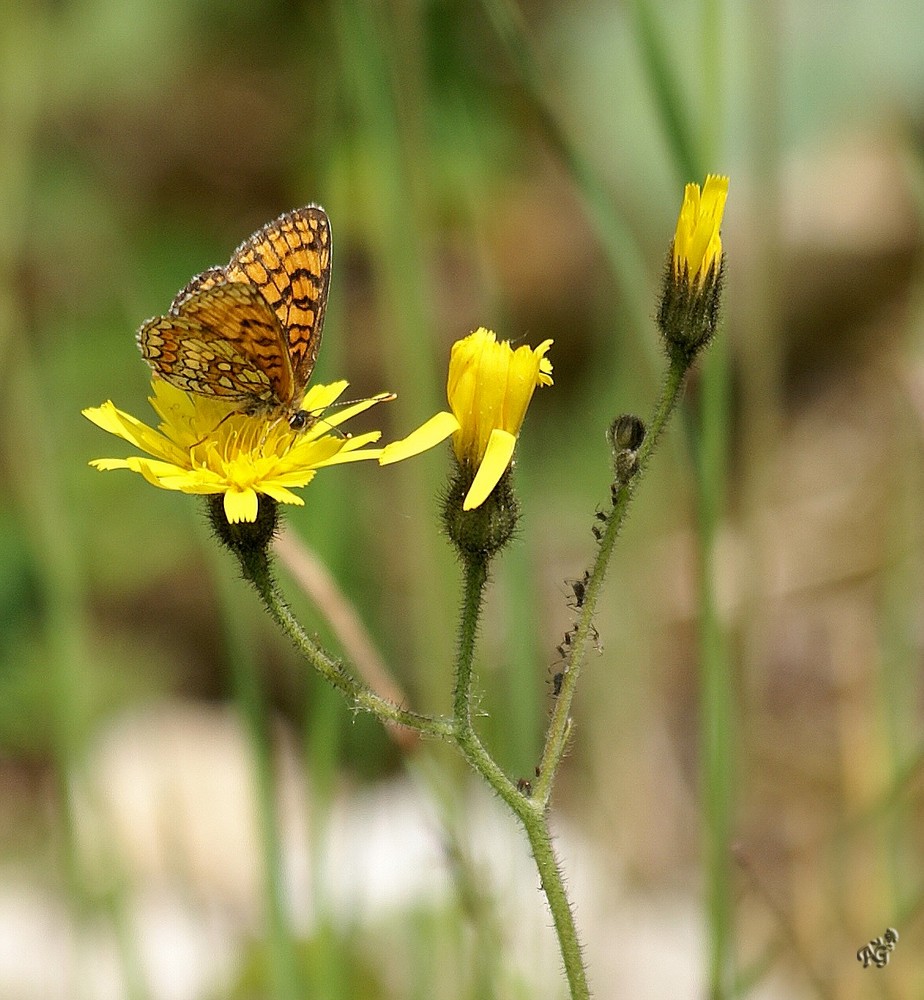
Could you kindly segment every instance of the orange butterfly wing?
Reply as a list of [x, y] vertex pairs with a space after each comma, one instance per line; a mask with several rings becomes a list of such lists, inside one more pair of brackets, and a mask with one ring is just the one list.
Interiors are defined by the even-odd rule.
[[322, 208], [312, 205], [283, 214], [254, 234], [236, 250], [225, 272], [231, 281], [246, 281], [258, 288], [277, 316], [286, 333], [290, 360], [297, 392], [303, 391], [311, 375], [319, 349], [329, 290], [332, 246], [329, 219]]
[[226, 281], [206, 287], [199, 287], [173, 306], [168, 314], [148, 320], [139, 331], [138, 340], [142, 355], [159, 376], [182, 390], [246, 403], [250, 409], [289, 407], [293, 404], [296, 390], [285, 334], [276, 315], [258, 290], [247, 283]]
[[193, 278], [175, 297], [167, 314], [145, 322], [137, 336], [144, 357], [160, 376], [183, 390], [242, 401], [251, 409], [280, 407], [291, 410], [299, 406], [319, 350], [329, 288], [332, 246], [329, 219], [322, 208], [313, 205], [288, 212], [261, 228], [239, 246], [226, 267], [212, 267]]

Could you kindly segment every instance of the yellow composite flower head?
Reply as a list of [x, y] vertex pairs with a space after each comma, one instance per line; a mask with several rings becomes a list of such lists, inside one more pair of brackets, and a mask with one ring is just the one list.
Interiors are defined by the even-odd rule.
[[224, 513], [230, 524], [256, 521], [260, 494], [282, 503], [301, 505], [305, 502], [291, 490], [308, 485], [319, 467], [379, 458], [382, 450], [365, 447], [377, 441], [381, 432], [375, 431], [352, 437], [337, 430], [338, 426], [379, 402], [395, 398], [387, 392], [322, 415], [347, 388], [347, 381], [310, 387], [301, 408], [311, 416], [307, 428], [294, 431], [284, 418], [243, 413], [212, 397], [189, 394], [158, 378], [153, 378], [150, 402], [162, 422], [156, 430], [115, 407], [111, 401], [82, 412], [94, 424], [125, 440], [151, 457], [133, 456], [126, 459], [96, 459], [89, 464], [100, 470], [127, 469], [139, 473], [153, 486], [193, 494], [223, 494]]
[[546, 355], [553, 342], [547, 339], [535, 349], [525, 346], [513, 349], [508, 341], [498, 341], [494, 332], [481, 328], [452, 345], [446, 394], [452, 411], [438, 414], [406, 438], [387, 446], [379, 460], [381, 464], [397, 461], [427, 449], [452, 435], [454, 452], [461, 466], [471, 472], [473, 480], [463, 503], [463, 509], [470, 510], [481, 505], [491, 493], [509, 466], [522, 423], [536, 386], [552, 385], [552, 365]]
[[683, 202], [679, 216], [672, 251], [672, 263], [675, 279], [685, 280], [692, 286], [703, 283], [710, 275], [718, 272], [722, 259], [722, 246], [720, 230], [729, 188], [729, 180], [727, 176], [708, 175], [701, 191], [699, 183], [686, 184]]

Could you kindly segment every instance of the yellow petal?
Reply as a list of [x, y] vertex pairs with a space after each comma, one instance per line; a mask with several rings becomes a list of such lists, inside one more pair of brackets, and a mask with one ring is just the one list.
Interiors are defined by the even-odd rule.
[[131, 456], [126, 459], [94, 459], [88, 464], [101, 471], [109, 471], [117, 469], [126, 469], [143, 475], [146, 480], [153, 485], [163, 488], [174, 489], [179, 487], [172, 485], [166, 485], [164, 481], [179, 476], [188, 475], [186, 471], [173, 464], [159, 461], [146, 459], [138, 456]]
[[117, 469], [130, 468], [126, 459], [94, 459], [87, 464], [101, 471], [109, 471]]
[[119, 437], [155, 457], [174, 462], [182, 461], [184, 453], [167, 438], [127, 413], [117, 409], [110, 400], [101, 406], [84, 409], [81, 414], [102, 429]]
[[349, 451], [343, 450], [329, 460], [316, 463], [315, 467], [320, 468], [369, 460], [379, 460], [384, 450], [385, 449], [368, 449], [361, 451]]
[[348, 453], [364, 447], [368, 444], [377, 442], [381, 437], [382, 431], [372, 431], [345, 439], [341, 439], [341, 451]]
[[500, 429], [494, 429], [490, 435], [485, 453], [474, 480], [463, 503], [463, 510], [470, 510], [479, 506], [490, 494], [510, 464], [517, 439], [515, 435]]
[[389, 444], [383, 450], [378, 462], [382, 465], [391, 464], [414, 456], [442, 442], [459, 429], [460, 425], [455, 416], [451, 413], [444, 411], [435, 415], [403, 439]]
[[312, 481], [316, 474], [316, 470], [297, 470], [281, 474], [274, 477], [272, 481], [262, 484], [261, 491], [269, 494], [275, 496], [271, 491], [278, 486], [284, 489], [291, 488], [300, 488], [305, 486]]
[[692, 183], [686, 185], [673, 246], [673, 265], [675, 274], [679, 279], [686, 271], [687, 279], [691, 284], [704, 279], [713, 264], [720, 264], [722, 251], [720, 232], [729, 185], [728, 176], [708, 175], [702, 190], [698, 184]]
[[227, 491], [224, 496], [224, 509], [227, 520], [231, 524], [242, 522], [254, 522], [257, 516], [258, 508], [258, 495], [253, 489], [246, 488], [244, 489], [232, 489]]
[[336, 426], [349, 420], [380, 402], [385, 401], [392, 401], [398, 397], [393, 393], [381, 393], [374, 396], [351, 404], [326, 415], [317, 422], [322, 425], [330, 427]]
[[546, 339], [534, 350], [540, 361], [537, 382], [542, 385], [552, 385], [553, 381], [552, 377], [553, 369], [551, 362], [546, 355], [547, 352], [554, 343], [553, 339]]
[[329, 384], [316, 384], [311, 386], [303, 399], [302, 408], [310, 413], [324, 410], [335, 402], [350, 384], [345, 380], [340, 380]]
[[380, 450], [371, 450], [361, 451], [366, 445], [374, 443], [380, 439], [381, 431], [371, 431], [354, 437], [335, 436], [328, 434], [313, 440], [307, 438], [291, 450], [287, 464], [297, 470], [309, 468], [315, 469], [327, 466], [378, 458]]
[[305, 504], [303, 499], [281, 485], [271, 485], [267, 484], [261, 491], [278, 502], [301, 506]]
[[126, 467], [142, 475], [148, 483], [162, 489], [182, 489], [181, 485], [176, 485], [176, 480], [189, 474], [185, 471], [172, 464], [154, 461], [137, 456], [130, 456], [126, 461]]
[[506, 396], [504, 401], [505, 411], [502, 428], [515, 435], [519, 434], [527, 410], [537, 385], [551, 384], [551, 377], [547, 374], [543, 377], [541, 363], [552, 341], [548, 340], [534, 350], [526, 346], [519, 347], [512, 355], [507, 376]]

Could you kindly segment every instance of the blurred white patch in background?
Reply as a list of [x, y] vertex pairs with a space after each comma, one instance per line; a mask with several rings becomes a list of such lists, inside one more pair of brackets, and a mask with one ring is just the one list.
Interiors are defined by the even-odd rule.
[[[124, 928], [138, 961], [134, 971], [151, 1000], [188, 1000], [227, 995], [245, 945], [260, 934], [262, 867], [248, 748], [235, 714], [230, 709], [167, 703], [120, 719], [100, 740], [80, 795], [80, 837], [86, 866], [95, 873], [99, 891], [123, 900]], [[370, 958], [400, 998], [409, 987], [407, 938], [414, 924], [401, 916], [446, 907], [455, 897], [453, 856], [461, 851], [502, 940], [498, 945], [505, 977], [537, 1000], [565, 997], [555, 936], [524, 835], [495, 799], [478, 787], [454, 790], [459, 827], [451, 836], [419, 774], [374, 787], [343, 790], [326, 820], [324, 849], [309, 849], [311, 796], [299, 770], [295, 749], [283, 735], [277, 740], [280, 816], [289, 911], [295, 933], [308, 937], [319, 918], [368, 934]], [[701, 996], [705, 945], [701, 915], [692, 891], [653, 895], [627, 894], [619, 877], [572, 827], [559, 827], [555, 843], [564, 862], [597, 998]], [[114, 922], [100, 917], [77, 923], [64, 898], [21, 871], [7, 872], [0, 886], [0, 995], [7, 1000], [73, 1000], [77, 982], [88, 1000], [117, 1000], [130, 994]]]

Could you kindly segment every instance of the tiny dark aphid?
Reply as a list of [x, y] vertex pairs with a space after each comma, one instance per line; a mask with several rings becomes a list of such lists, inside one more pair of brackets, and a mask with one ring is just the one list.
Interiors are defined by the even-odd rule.
[[586, 595], [586, 590], [590, 577], [589, 571], [585, 571], [583, 578], [579, 581], [571, 581], [571, 585], [574, 595], [576, 607], [580, 608], [583, 606]]

